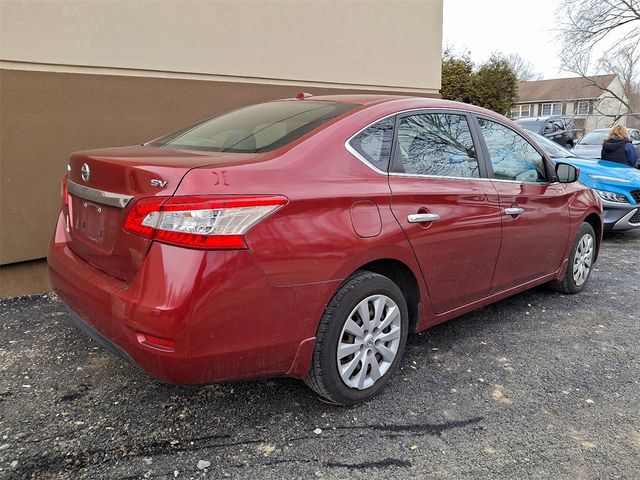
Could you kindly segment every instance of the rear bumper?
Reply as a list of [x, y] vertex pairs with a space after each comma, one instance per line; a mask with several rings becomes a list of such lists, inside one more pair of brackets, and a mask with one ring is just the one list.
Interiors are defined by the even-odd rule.
[[94, 329], [77, 315], [68, 305], [64, 304], [66, 308], [68, 317], [73, 325], [84, 333], [90, 338], [103, 348], [110, 351], [122, 359], [138, 367], [139, 367], [131, 357], [124, 350]]
[[[67, 246], [64, 225], [59, 221], [48, 255], [50, 277], [55, 291], [70, 310], [72, 321], [98, 343], [137, 365], [154, 377], [171, 383], [186, 384], [208, 383], [254, 377], [286, 374], [298, 377], [306, 376], [311, 357], [316, 329], [325, 304], [337, 286], [333, 282], [287, 287], [275, 287], [268, 282], [249, 251], [200, 251], [153, 243], [132, 283], [124, 282], [94, 268], [79, 257]], [[150, 335], [173, 343], [172, 349], [160, 349], [141, 341], [141, 335]]]

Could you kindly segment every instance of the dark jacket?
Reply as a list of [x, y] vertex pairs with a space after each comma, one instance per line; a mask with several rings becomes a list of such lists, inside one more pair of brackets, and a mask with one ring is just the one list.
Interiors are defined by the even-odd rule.
[[601, 158], [608, 161], [620, 163], [632, 166], [635, 166], [637, 159], [631, 143], [629, 140], [621, 138], [613, 138], [604, 141], [601, 153]]

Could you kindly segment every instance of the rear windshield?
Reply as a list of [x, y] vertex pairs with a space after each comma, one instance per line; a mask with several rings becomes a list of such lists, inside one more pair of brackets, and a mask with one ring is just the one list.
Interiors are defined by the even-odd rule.
[[592, 131], [583, 137], [579, 142], [580, 144], [585, 145], [602, 145], [608, 133], [607, 131], [600, 132]]
[[539, 133], [541, 125], [541, 123], [539, 122], [517, 122], [520, 127], [527, 130], [537, 133]]
[[179, 149], [224, 152], [237, 152], [256, 153], [274, 150], [290, 143], [334, 118], [358, 106], [354, 104], [314, 101], [277, 101], [249, 106], [212, 118], [201, 123], [173, 133], [152, 142], [151, 146]]

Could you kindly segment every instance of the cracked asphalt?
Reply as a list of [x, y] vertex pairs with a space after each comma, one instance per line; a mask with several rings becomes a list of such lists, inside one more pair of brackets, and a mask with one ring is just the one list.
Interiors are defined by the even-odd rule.
[[321, 401], [298, 380], [280, 378], [198, 387], [180, 387], [159, 383], [99, 347], [72, 326], [55, 294], [0, 301], [0, 478], [91, 478], [126, 479], [149, 478], [329, 479], [500, 478], [571, 479], [638, 478], [640, 464], [640, 231], [606, 236], [599, 262], [584, 293], [566, 297], [541, 286], [409, 338], [402, 367], [381, 394], [367, 404], [344, 409]]

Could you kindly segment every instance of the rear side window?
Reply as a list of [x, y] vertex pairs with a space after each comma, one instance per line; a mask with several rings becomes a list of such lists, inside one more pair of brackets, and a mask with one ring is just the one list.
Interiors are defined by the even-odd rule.
[[221, 152], [237, 152], [256, 153], [274, 150], [292, 142], [336, 117], [353, 109], [358, 105], [343, 103], [312, 101], [296, 101], [279, 101], [249, 106], [218, 116], [196, 125], [173, 133], [153, 142], [150, 146], [190, 150], [199, 150]]
[[368, 127], [356, 135], [350, 140], [349, 145], [363, 158], [374, 167], [382, 171], [386, 172], [389, 164], [393, 135], [394, 125], [395, 121], [393, 116], [382, 120]]
[[400, 121], [398, 127], [397, 146], [395, 153], [397, 160], [396, 165], [401, 166], [403, 173], [436, 176], [475, 178], [479, 178], [479, 173], [473, 141], [466, 117], [458, 114], [439, 114], [421, 114], [404, 117]]

